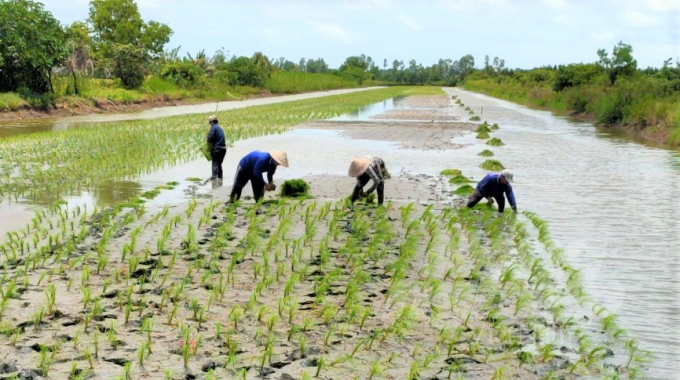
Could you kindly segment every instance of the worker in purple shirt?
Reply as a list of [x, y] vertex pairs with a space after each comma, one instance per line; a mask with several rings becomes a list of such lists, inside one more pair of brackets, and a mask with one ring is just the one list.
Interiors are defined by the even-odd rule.
[[[251, 182], [254, 198], [256, 202], [262, 198], [265, 190], [269, 191], [273, 191], [276, 187], [273, 181], [273, 176], [278, 166], [288, 167], [288, 161], [286, 153], [282, 151], [273, 151], [269, 152], [253, 151], [241, 159], [237, 168], [232, 189], [228, 203], [234, 202], [240, 199], [242, 190], [248, 182]], [[263, 176], [266, 172], [267, 178], [266, 181]]]
[[468, 200], [467, 207], [471, 208], [484, 198], [488, 198], [489, 204], [493, 204], [493, 199], [495, 199], [498, 204], [498, 211], [503, 214], [505, 206], [505, 198], [506, 196], [512, 209], [516, 212], [517, 210], [514, 194], [510, 183], [513, 182], [513, 175], [512, 171], [505, 169], [500, 174], [494, 173], [487, 174], [478, 184], [476, 188]]

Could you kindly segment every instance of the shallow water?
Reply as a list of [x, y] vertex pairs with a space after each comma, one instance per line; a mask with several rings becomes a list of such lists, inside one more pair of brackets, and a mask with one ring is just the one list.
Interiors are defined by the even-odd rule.
[[20, 120], [0, 120], [0, 139], [14, 135], [50, 131], [55, 131], [100, 123], [153, 119], [163, 117], [202, 113], [213, 113], [217, 110], [222, 111], [233, 109], [291, 101], [315, 98], [325, 96], [348, 93], [373, 89], [380, 87], [348, 89], [312, 92], [301, 94], [288, 95], [233, 101], [205, 103], [201, 104], [159, 107], [137, 112], [102, 114], [96, 114], [67, 117], [24, 119]]
[[[351, 158], [369, 152], [384, 158], [393, 174], [436, 174], [444, 167], [461, 168], [466, 176], [478, 181], [486, 172], [477, 166], [484, 160], [475, 154], [486, 148], [492, 150], [503, 164], [515, 171], [515, 189], [519, 208], [533, 211], [548, 222], [555, 244], [565, 249], [566, 260], [584, 272], [583, 282], [588, 293], [609, 310], [620, 315], [619, 324], [639, 339], [643, 347], [654, 352], [656, 357], [644, 374], [653, 379], [674, 379], [680, 370], [677, 358], [680, 353], [680, 234], [680, 199], [676, 195], [680, 189], [680, 157], [677, 152], [643, 145], [585, 123], [576, 123], [545, 112], [528, 109], [508, 102], [450, 88], [449, 93], [457, 93], [464, 103], [479, 112], [483, 109], [482, 119], [502, 126], [493, 133], [508, 145], [501, 147], [487, 147], [472, 134], [453, 140], [467, 146], [459, 150], [439, 151], [399, 149], [398, 144], [346, 138], [336, 131], [304, 129], [236, 142], [228, 151], [224, 164], [224, 187], [230, 187], [238, 159], [254, 149], [287, 151], [291, 164], [290, 168], [277, 170], [276, 181], [312, 175], [345, 176]], [[190, 197], [183, 191], [194, 183], [184, 180], [188, 177], [207, 178], [210, 174], [210, 162], [198, 160], [141, 177], [133, 182], [104, 184], [99, 188], [80, 192], [65, 199], [71, 204], [105, 205], [117, 202], [169, 181], [180, 181], [180, 186], [173, 190], [165, 190], [147, 205], [185, 202]], [[2, 220], [13, 222], [0, 225], [0, 234], [30, 221], [31, 209], [39, 200], [25, 200], [23, 204], [2, 205]], [[398, 102], [387, 101], [368, 108], [344, 121], [360, 121], [398, 106]], [[211, 183], [196, 187], [199, 193], [211, 193]], [[347, 177], [348, 193], [354, 181]]]
[[[565, 249], [565, 258], [575, 267], [583, 270], [583, 284], [593, 299], [619, 315], [619, 324], [639, 339], [643, 347], [652, 351], [656, 357], [645, 372], [648, 377], [658, 379], [677, 378], [680, 368], [678, 357], [680, 353], [680, 212], [680, 155], [675, 151], [646, 146], [585, 123], [576, 123], [545, 112], [528, 109], [509, 102], [458, 90], [448, 90], [474, 109], [484, 106], [484, 119], [501, 126], [493, 135], [502, 139], [507, 146], [489, 148], [506, 167], [513, 169], [516, 182], [514, 186], [519, 209], [532, 210], [549, 223], [553, 241]], [[451, 153], [451, 158], [459, 162], [454, 167], [475, 167], [481, 158], [471, 154], [469, 148]], [[485, 172], [477, 167], [473, 173], [480, 176]]]

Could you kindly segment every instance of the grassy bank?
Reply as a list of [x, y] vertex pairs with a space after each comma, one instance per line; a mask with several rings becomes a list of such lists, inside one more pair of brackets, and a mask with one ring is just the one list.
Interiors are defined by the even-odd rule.
[[[190, 85], [180, 85], [156, 76], [148, 76], [139, 89], [131, 90], [123, 88], [119, 80], [79, 78], [75, 87], [71, 77], [53, 77], [54, 94], [37, 95], [29, 93], [0, 93], [0, 112], [8, 112], [28, 109], [45, 110], [52, 108], [76, 108], [84, 106], [97, 106], [105, 103], [124, 104], [137, 104], [160, 101], [216, 101], [233, 100], [250, 96], [266, 94], [287, 94], [313, 91], [360, 87], [358, 82], [333, 74], [294, 72], [273, 72], [262, 88], [246, 86], [232, 86], [218, 78], [206, 78], [198, 84]], [[366, 81], [365, 86], [374, 85]]]
[[488, 77], [479, 75], [468, 78], [463, 85], [465, 89], [483, 93], [525, 105], [552, 111], [559, 114], [578, 116], [609, 126], [622, 127], [636, 134], [674, 146], [680, 145], [680, 94], [672, 89], [666, 82], [649, 76], [642, 76], [619, 79], [613, 86], [603, 81], [594, 80], [587, 84], [564, 88], [558, 91], [554, 89], [556, 80], [554, 71], [543, 70], [541, 75], [534, 70], [527, 75], [500, 76]]

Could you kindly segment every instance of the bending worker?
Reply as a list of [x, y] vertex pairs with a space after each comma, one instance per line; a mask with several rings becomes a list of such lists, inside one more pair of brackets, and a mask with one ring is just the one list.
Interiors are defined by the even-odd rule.
[[[278, 166], [288, 167], [288, 161], [286, 153], [282, 151], [273, 151], [269, 152], [253, 151], [241, 159], [237, 168], [231, 193], [229, 203], [239, 200], [243, 188], [250, 180], [255, 201], [259, 201], [264, 196], [264, 190], [273, 191], [276, 187], [273, 181], [273, 176]], [[262, 176], [267, 173], [267, 180]]]
[[487, 198], [489, 204], [493, 204], [493, 199], [495, 199], [498, 204], [498, 212], [504, 213], [505, 201], [504, 195], [507, 196], [508, 202], [515, 213], [517, 210], [514, 194], [510, 183], [513, 182], [513, 173], [509, 170], [505, 169], [500, 174], [494, 173], [487, 174], [478, 184], [476, 188], [468, 200], [467, 207], [472, 208], [483, 198]]
[[[374, 156], [363, 156], [365, 157], [355, 159], [351, 164], [348, 173], [350, 177], [356, 177], [357, 181], [350, 201], [354, 202], [360, 197], [366, 197], [377, 189], [378, 199], [378, 205], [382, 205], [384, 198], [384, 188], [385, 178], [389, 178], [389, 174], [382, 159]], [[364, 192], [363, 188], [370, 180], [373, 181], [372, 186]]]
[[207, 138], [207, 142], [210, 147], [210, 152], [212, 163], [212, 173], [211, 180], [218, 179], [223, 179], [223, 173], [222, 166], [226, 153], [226, 144], [224, 132], [218, 123], [217, 117], [213, 115], [208, 118], [210, 129]]

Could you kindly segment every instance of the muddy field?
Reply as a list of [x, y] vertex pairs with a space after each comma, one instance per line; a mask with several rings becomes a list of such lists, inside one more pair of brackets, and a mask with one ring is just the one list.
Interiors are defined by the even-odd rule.
[[[315, 175], [304, 177], [311, 184], [313, 200], [280, 199], [270, 192], [264, 204], [254, 205], [246, 188], [242, 204], [224, 205], [230, 186], [215, 189], [211, 195], [196, 198], [187, 203], [161, 209], [146, 209], [143, 205], [102, 210], [52, 209], [11, 239], [10, 248], [4, 248], [4, 274], [12, 279], [2, 290], [2, 333], [6, 336], [0, 348], [2, 376], [23, 378], [82, 379], [231, 379], [352, 379], [506, 379], [576, 378], [601, 371], [596, 361], [581, 360], [586, 353], [569, 339], [548, 339], [572, 334], [575, 321], [564, 318], [555, 300], [568, 293], [546, 273], [533, 274], [541, 258], [529, 247], [525, 224], [516, 222], [514, 213], [499, 214], [483, 203], [471, 212], [463, 207], [465, 196], [451, 193], [459, 186], [449, 184], [449, 177], [394, 172], [386, 184], [386, 207], [360, 202], [352, 206], [345, 201], [354, 183], [350, 177]], [[415, 114], [444, 122], [311, 123], [300, 127], [339, 130], [350, 138], [399, 142], [402, 149], [445, 150], [458, 148], [449, 140], [475, 129], [475, 124], [448, 122], [466, 117], [446, 96], [407, 98]], [[606, 357], [610, 351], [596, 350], [591, 359]]]

